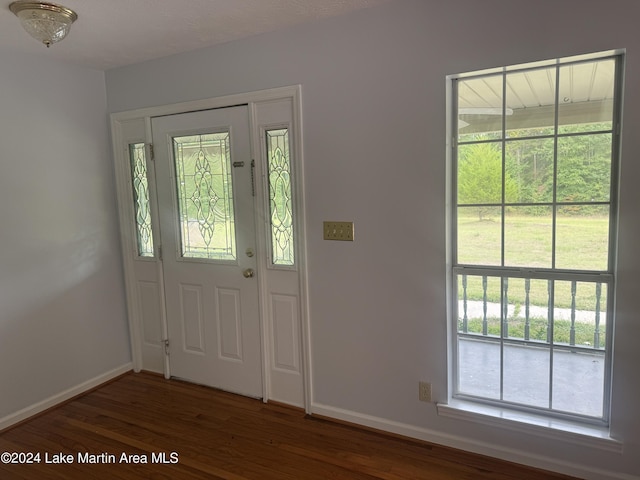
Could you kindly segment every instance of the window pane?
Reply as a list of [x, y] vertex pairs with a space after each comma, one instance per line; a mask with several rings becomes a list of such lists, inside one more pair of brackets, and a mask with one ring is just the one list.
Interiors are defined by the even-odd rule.
[[[500, 305], [501, 291], [501, 281], [499, 277], [467, 275], [458, 275], [458, 331], [462, 333], [475, 334], [474, 337], [460, 337], [458, 343], [458, 364], [459, 368], [458, 389], [462, 393], [496, 399], [500, 399], [500, 361], [501, 351], [500, 342], [494, 341], [500, 338], [501, 324], [501, 309]], [[473, 339], [473, 338], [494, 338], [492, 342], [480, 342]]]
[[504, 258], [505, 266], [518, 267], [529, 267], [552, 268], [552, 208], [539, 206], [535, 215], [530, 214], [530, 207], [509, 207], [505, 220], [505, 235]]
[[154, 257], [153, 236], [151, 222], [148, 179], [147, 176], [146, 155], [144, 143], [129, 144], [129, 155], [130, 159], [134, 202], [137, 242], [137, 251], [139, 256], [144, 257]]
[[552, 408], [565, 412], [574, 413], [596, 417], [602, 417], [604, 410], [604, 354], [595, 352], [586, 354], [554, 349], [553, 358], [553, 389]]
[[182, 257], [230, 260], [236, 259], [235, 224], [233, 205], [231, 163], [228, 132], [177, 137], [173, 139], [181, 236]]
[[589, 282], [555, 281], [554, 342], [557, 345], [583, 347], [579, 350], [563, 349], [554, 349], [553, 388], [553, 408], [560, 410], [594, 416], [603, 416], [604, 370], [605, 359], [603, 353], [606, 342], [606, 326], [607, 284]]
[[458, 385], [459, 393], [473, 395], [491, 399], [500, 399], [500, 344], [495, 342], [479, 342], [469, 338], [459, 337], [458, 342], [458, 362], [459, 366]]
[[502, 200], [502, 162], [501, 143], [483, 143], [477, 144], [460, 145], [458, 151], [458, 163], [457, 170], [458, 180], [457, 184], [458, 204], [499, 204]]
[[615, 84], [615, 61], [610, 59], [560, 66], [559, 95], [559, 133], [571, 133], [579, 127], [579, 131], [612, 130], [614, 88]]
[[581, 205], [579, 206], [570, 206], [558, 207], [557, 211], [556, 242], [556, 268], [579, 270], [589, 270], [604, 271], [608, 270], [609, 238], [609, 207], [600, 205]]
[[555, 103], [556, 67], [529, 70], [507, 74], [506, 78], [507, 88], [505, 120], [509, 138], [527, 136], [549, 135], [554, 133], [555, 117]]
[[458, 81], [458, 126], [459, 142], [502, 138], [503, 85], [503, 75], [493, 75]]
[[508, 288], [505, 293], [506, 300], [508, 305], [508, 315], [503, 327], [503, 337], [522, 340], [529, 342], [543, 343], [547, 344], [549, 340], [549, 284], [547, 280], [520, 278], [508, 278]]
[[[506, 162], [505, 195], [507, 203], [530, 203], [551, 202], [553, 198], [554, 152], [554, 142], [553, 138], [510, 141], [506, 143]], [[532, 207], [530, 213], [538, 213], [538, 208]]]
[[501, 208], [491, 207], [459, 207], [457, 213], [457, 260], [458, 264], [479, 265], [501, 265]]
[[558, 281], [554, 281], [555, 289], [555, 294], [553, 339], [555, 344], [585, 347], [603, 350], [606, 343], [606, 312], [608, 287], [606, 283], [583, 282], [573, 281]]
[[580, 135], [558, 138], [558, 155], [557, 196], [558, 202], [581, 202], [608, 201], [610, 197], [611, 176], [612, 140], [611, 134], [594, 134], [590, 135]]
[[519, 403], [524, 405], [549, 408], [549, 386], [550, 352], [548, 347], [525, 345], [513, 345], [505, 344], [504, 352], [503, 400]]
[[[553, 409], [570, 413], [599, 417], [603, 416], [604, 368], [604, 352], [606, 341], [606, 326], [607, 284], [600, 282], [548, 280], [457, 274], [458, 310], [458, 393], [517, 403], [527, 406]], [[548, 341], [549, 325], [553, 325], [553, 340], [555, 348], [551, 349]], [[554, 292], [550, 317], [549, 302], [552, 286]], [[578, 350], [571, 350], [571, 346], [576, 346]]]
[[288, 129], [279, 129], [266, 131], [269, 175], [269, 193], [270, 203], [272, 264], [277, 265], [294, 265], [294, 243], [291, 174], [291, 167], [289, 153], [289, 144]]
[[476, 334], [498, 338], [501, 334], [500, 281], [500, 277], [495, 277], [471, 275], [458, 275], [458, 332]]

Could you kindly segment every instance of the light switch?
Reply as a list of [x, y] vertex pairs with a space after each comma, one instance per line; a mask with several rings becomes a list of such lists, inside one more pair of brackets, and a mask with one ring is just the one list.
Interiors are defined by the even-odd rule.
[[325, 221], [323, 224], [324, 240], [354, 241], [354, 227], [353, 222], [347, 222]]

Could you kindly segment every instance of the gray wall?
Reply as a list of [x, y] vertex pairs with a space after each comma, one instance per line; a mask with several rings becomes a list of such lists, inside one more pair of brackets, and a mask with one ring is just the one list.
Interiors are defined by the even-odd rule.
[[[498, 0], [399, 0], [373, 9], [202, 50], [106, 72], [108, 111], [115, 112], [295, 84], [302, 84], [312, 350], [313, 404], [432, 430], [451, 438], [493, 445], [505, 452], [523, 452], [549, 460], [554, 468], [562, 462], [627, 474], [640, 472], [640, 382], [636, 367], [640, 364], [640, 324], [636, 314], [640, 277], [640, 259], [637, 249], [640, 221], [635, 210], [640, 203], [640, 167], [635, 157], [640, 148], [640, 95], [640, 38], [637, 32], [639, 1], [540, 0], [533, 2]], [[448, 74], [612, 49], [628, 48], [624, 117], [619, 250], [619, 271], [612, 426], [613, 435], [625, 442], [622, 455], [437, 416], [434, 406], [417, 401], [417, 383], [421, 378], [432, 382], [436, 399], [446, 401], [447, 351], [445, 288], [445, 79]], [[355, 243], [322, 241], [322, 220], [353, 220], [357, 229]]]
[[40, 402], [130, 362], [126, 316], [108, 129], [104, 73], [2, 52], [0, 58], [0, 212], [0, 419]]

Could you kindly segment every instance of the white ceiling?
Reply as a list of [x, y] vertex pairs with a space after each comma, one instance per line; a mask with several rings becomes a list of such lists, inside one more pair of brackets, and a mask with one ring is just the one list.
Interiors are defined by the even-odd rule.
[[29, 36], [22, 28], [17, 18], [9, 11], [10, 0], [2, 0], [0, 11], [0, 49], [48, 56], [58, 60], [104, 70], [222, 43], [323, 18], [340, 15], [359, 9], [383, 3], [391, 0], [62, 0], [54, 2], [75, 10], [79, 16], [66, 39], [48, 49]]

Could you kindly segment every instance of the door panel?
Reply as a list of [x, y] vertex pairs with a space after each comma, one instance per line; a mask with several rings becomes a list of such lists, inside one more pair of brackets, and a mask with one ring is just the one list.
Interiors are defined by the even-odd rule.
[[255, 251], [254, 203], [251, 168], [248, 110], [245, 106], [153, 118], [152, 127], [156, 156], [156, 174], [161, 227], [167, 320], [170, 343], [170, 375], [234, 392], [256, 397], [262, 396], [261, 346], [257, 280], [256, 276], [245, 276], [244, 272], [257, 270], [256, 257], [245, 254], [248, 250]]
[[242, 329], [241, 327], [242, 321], [240, 305], [240, 291], [235, 289], [217, 288], [219, 310], [218, 315], [219, 340], [220, 338], [219, 348], [220, 356], [225, 359], [230, 360], [242, 361]]
[[179, 284], [180, 294], [181, 316], [179, 320], [183, 323], [183, 347], [186, 352], [205, 354], [203, 306], [203, 286], [199, 285]]

